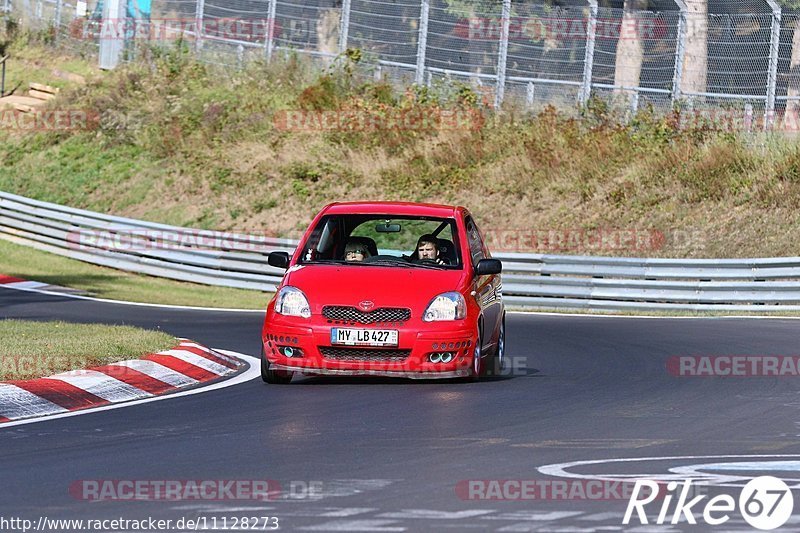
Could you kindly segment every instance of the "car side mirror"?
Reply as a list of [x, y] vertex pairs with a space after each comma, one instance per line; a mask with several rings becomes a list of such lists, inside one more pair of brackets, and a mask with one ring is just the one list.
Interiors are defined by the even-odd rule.
[[283, 251], [278, 251], [272, 252], [268, 255], [268, 264], [275, 267], [285, 269], [289, 268], [290, 259], [288, 253]]
[[488, 275], [500, 274], [502, 270], [502, 264], [500, 260], [494, 259], [481, 259], [475, 267], [475, 274], [479, 276]]

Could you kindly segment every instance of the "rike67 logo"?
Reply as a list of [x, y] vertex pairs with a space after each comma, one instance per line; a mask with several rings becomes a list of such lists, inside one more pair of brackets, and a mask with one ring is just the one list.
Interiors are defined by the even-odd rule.
[[798, 530], [798, 517], [792, 516], [794, 505], [793, 490], [800, 490], [800, 454], [748, 454], [733, 455], [656, 456], [583, 460], [539, 466], [537, 470], [543, 475], [585, 482], [592, 480], [623, 481], [632, 485], [624, 514], [620, 513], [623, 525], [631, 525], [639, 530], [657, 531], [661, 525], [672, 531], [677, 524], [698, 525], [698, 529], [724, 531], [746, 531], [748, 526], [760, 530], [771, 530], [784, 526], [783, 530]]
[[[666, 495], [656, 482], [647, 480], [637, 480], [623, 519], [623, 525], [629, 525], [634, 511], [640, 524], [649, 524], [645, 507], [663, 496], [659, 513], [655, 523], [661, 525], [667, 523], [678, 524], [682, 517], [690, 524], [698, 524], [694, 513], [701, 513], [703, 522], [709, 525], [715, 526], [724, 524], [730, 520], [732, 512], [736, 511], [737, 503], [732, 495], [720, 494], [705, 501], [708, 495], [699, 495], [689, 499], [693, 493], [691, 480], [686, 480], [680, 485], [675, 481], [669, 482], [666, 487]], [[738, 511], [747, 523], [760, 530], [773, 530], [785, 524], [791, 515], [793, 508], [793, 497], [787, 484], [780, 479], [770, 476], [763, 476], [753, 479], [744, 486], [738, 498]], [[672, 508], [672, 502], [677, 497], [676, 503]]]

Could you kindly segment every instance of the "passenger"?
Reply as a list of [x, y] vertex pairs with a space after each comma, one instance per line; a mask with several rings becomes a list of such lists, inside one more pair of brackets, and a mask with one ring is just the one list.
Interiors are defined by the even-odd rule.
[[346, 244], [344, 254], [345, 261], [350, 262], [362, 262], [365, 258], [370, 257], [370, 254], [366, 247], [362, 242], [351, 241]]
[[447, 265], [449, 263], [440, 257], [438, 239], [431, 234], [426, 234], [419, 238], [416, 249], [417, 253], [417, 260], [421, 261], [428, 260], [440, 265]]

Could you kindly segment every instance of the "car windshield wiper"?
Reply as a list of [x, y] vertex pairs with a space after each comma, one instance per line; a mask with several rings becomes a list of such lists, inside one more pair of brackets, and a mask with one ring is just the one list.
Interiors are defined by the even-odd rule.
[[312, 265], [313, 264], [350, 264], [343, 260], [331, 259], [314, 259], [316, 260], [303, 261], [302, 264]]
[[408, 264], [413, 267], [420, 268], [432, 269], [437, 270], [443, 270], [445, 265], [432, 264], [420, 263], [416, 263], [412, 262]]
[[362, 263], [366, 265], [393, 266], [398, 266], [406, 268], [419, 268], [439, 270], [443, 270], [444, 265], [433, 264], [403, 261], [397, 261], [386, 259], [379, 259]]
[[406, 268], [412, 266], [410, 263], [385, 259], [377, 259], [379, 260], [367, 261], [360, 263], [366, 265], [391, 266], [397, 266]]

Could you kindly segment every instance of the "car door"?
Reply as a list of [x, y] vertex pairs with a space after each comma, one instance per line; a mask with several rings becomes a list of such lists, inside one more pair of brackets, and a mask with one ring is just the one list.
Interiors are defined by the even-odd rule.
[[[502, 318], [501, 314], [500, 295], [501, 284], [499, 275], [490, 275], [488, 276], [479, 276], [474, 279], [474, 286], [475, 296], [482, 310], [484, 320], [482, 335], [484, 349], [492, 349], [497, 341], [497, 335], [499, 331], [499, 322]], [[479, 261], [490, 256], [478, 227], [471, 215], [467, 214], [464, 219], [468, 245], [470, 250], [471, 266], [473, 270]]]

